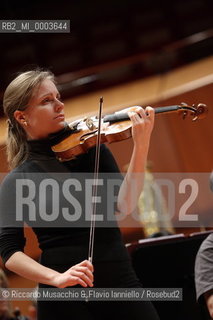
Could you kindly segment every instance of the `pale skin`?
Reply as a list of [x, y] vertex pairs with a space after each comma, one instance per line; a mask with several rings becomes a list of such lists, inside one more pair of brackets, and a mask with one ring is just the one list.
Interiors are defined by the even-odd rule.
[[[125, 214], [129, 214], [134, 210], [137, 205], [137, 200], [141, 192], [143, 185], [143, 179], [141, 175], [144, 171], [149, 147], [150, 138], [154, 123], [154, 111], [150, 106], [145, 109], [139, 107], [133, 111], [130, 109], [127, 110], [132, 123], [132, 136], [134, 144], [131, 158], [127, 173], [120, 188], [117, 204], [118, 211]], [[64, 127], [64, 105], [60, 100], [60, 95], [54, 83], [50, 80], [46, 79], [35, 89], [26, 109], [24, 111], [16, 110], [14, 113], [14, 117], [24, 129], [27, 135], [28, 140], [46, 138], [50, 134], [58, 131]], [[60, 288], [64, 288], [68, 286], [74, 286], [78, 284], [84, 287], [92, 287], [94, 279], [93, 275], [94, 269], [90, 261], [85, 260], [73, 266], [63, 273], [60, 273], [52, 269], [46, 267], [40, 264], [22, 252], [18, 251], [13, 254], [6, 262], [6, 267], [10, 270], [28, 279], [41, 283], [53, 286]], [[136, 177], [138, 173], [136, 181], [137, 188], [134, 194], [134, 201], [132, 201], [132, 196], [129, 191], [131, 188], [131, 180]]]
[[211, 317], [213, 320], [213, 292], [211, 289], [211, 291], [205, 294], [205, 298], [208, 310]]

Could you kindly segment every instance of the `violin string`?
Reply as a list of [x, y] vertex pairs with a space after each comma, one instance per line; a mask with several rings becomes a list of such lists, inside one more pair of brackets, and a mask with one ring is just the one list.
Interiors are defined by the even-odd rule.
[[99, 170], [100, 150], [100, 135], [101, 125], [102, 113], [103, 97], [100, 98], [99, 117], [98, 128], [96, 144], [95, 164], [94, 175], [92, 193], [92, 200], [93, 198], [92, 205], [92, 214], [90, 228], [89, 248], [88, 256], [88, 260], [92, 263], [94, 246], [95, 223], [96, 209], [96, 205], [97, 187], [98, 176]]

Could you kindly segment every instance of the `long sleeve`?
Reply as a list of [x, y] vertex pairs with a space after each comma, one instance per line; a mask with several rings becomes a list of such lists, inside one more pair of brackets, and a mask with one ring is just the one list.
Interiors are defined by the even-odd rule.
[[109, 149], [109, 148], [105, 147], [107, 146], [103, 144], [102, 146], [101, 144], [100, 155], [100, 172], [111, 173], [116, 173], [118, 177], [122, 178], [122, 176], [119, 169], [117, 164], [114, 158], [114, 157]]
[[16, 214], [16, 180], [17, 174], [10, 173], [4, 180], [0, 187], [0, 252], [2, 259], [5, 264], [12, 254], [18, 251], [24, 251], [25, 241], [23, 225], [23, 221], [17, 221]]
[[[112, 197], [118, 197], [119, 190], [124, 178], [120, 171], [116, 161], [113, 155], [110, 150], [105, 146], [107, 145], [101, 145], [100, 160], [100, 168], [101, 176], [105, 178], [108, 182], [108, 187], [107, 185], [108, 190], [107, 193], [110, 194], [110, 189], [113, 188]], [[114, 206], [114, 211], [118, 211], [117, 204], [116, 202]], [[109, 200], [110, 201], [114, 199]]]

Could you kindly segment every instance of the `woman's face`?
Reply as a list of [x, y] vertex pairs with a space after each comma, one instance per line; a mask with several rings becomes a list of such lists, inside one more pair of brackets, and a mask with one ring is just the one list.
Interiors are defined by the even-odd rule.
[[23, 111], [16, 110], [14, 114], [16, 119], [22, 126], [26, 132], [29, 140], [46, 138], [49, 134], [54, 133], [64, 128], [65, 123], [64, 120], [64, 104], [60, 100], [60, 95], [54, 83], [51, 80], [47, 79], [42, 81], [40, 85], [34, 89], [32, 96], [28, 104], [28, 107]]

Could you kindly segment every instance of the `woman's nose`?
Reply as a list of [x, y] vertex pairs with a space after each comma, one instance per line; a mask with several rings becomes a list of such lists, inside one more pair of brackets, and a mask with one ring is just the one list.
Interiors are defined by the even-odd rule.
[[64, 109], [64, 103], [57, 99], [55, 99], [55, 108], [57, 112], [58, 112]]

